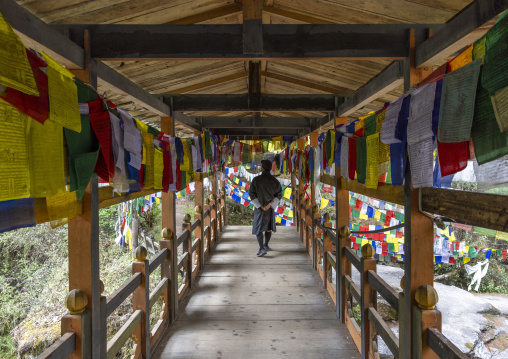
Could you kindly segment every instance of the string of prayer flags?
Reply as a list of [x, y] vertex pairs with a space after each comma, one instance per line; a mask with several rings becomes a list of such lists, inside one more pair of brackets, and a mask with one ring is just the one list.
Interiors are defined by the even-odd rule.
[[0, 178], [0, 201], [3, 201], [22, 198], [26, 198], [30, 196], [30, 170], [27, 143], [29, 120], [28, 116], [9, 104], [0, 99], [0, 171], [2, 175]]
[[25, 47], [10, 25], [0, 13], [0, 42], [3, 46], [0, 46], [0, 83], [6, 86], [30, 95], [39, 96], [39, 94], [34, 76], [27, 57]]
[[66, 128], [77, 132], [81, 132], [80, 112], [78, 102], [77, 87], [73, 80], [73, 75], [68, 71], [44, 53], [42, 53], [43, 58], [47, 65], [49, 107], [50, 109], [49, 119], [61, 125]]

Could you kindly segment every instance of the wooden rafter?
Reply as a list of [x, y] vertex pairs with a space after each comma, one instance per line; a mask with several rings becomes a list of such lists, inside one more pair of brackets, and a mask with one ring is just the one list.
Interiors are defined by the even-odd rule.
[[244, 71], [242, 72], [236, 73], [221, 77], [212, 79], [210, 80], [180, 88], [172, 91], [169, 91], [168, 94], [182, 94], [204, 89], [213, 86], [220, 84], [229, 82], [243, 78], [249, 75], [249, 71]]
[[271, 72], [263, 71], [262, 70], [261, 75], [262, 76], [301, 86], [304, 87], [310, 88], [324, 92], [328, 93], [337, 94], [348, 94], [352, 92], [348, 92], [335, 88], [335, 87], [323, 85], [316, 83], [304, 80], [298, 79], [288, 76]]
[[276, 7], [270, 6], [264, 6], [262, 11], [275, 15], [282, 17], [299, 21], [304, 23], [313, 24], [333, 24], [334, 22], [329, 21], [319, 18], [307, 14], [299, 13], [294, 11]]
[[238, 13], [242, 12], [242, 5], [237, 3], [233, 3], [218, 8], [193, 15], [189, 16], [169, 22], [168, 24], [179, 24], [181, 25], [196, 24], [207, 21], [213, 19], [221, 17]]

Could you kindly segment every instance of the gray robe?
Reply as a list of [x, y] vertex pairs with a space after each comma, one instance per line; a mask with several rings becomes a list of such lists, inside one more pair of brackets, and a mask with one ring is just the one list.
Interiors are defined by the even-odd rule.
[[[254, 178], [249, 188], [249, 195], [252, 201], [257, 199], [261, 206], [269, 204], [276, 198], [281, 199], [282, 197], [282, 188], [278, 180], [274, 176], [270, 174], [270, 171], [264, 171], [261, 175]], [[260, 208], [256, 208], [254, 214], [252, 234], [257, 235], [260, 233], [270, 230], [274, 232], [276, 231], [275, 213], [273, 207], [266, 211], [264, 211]]]

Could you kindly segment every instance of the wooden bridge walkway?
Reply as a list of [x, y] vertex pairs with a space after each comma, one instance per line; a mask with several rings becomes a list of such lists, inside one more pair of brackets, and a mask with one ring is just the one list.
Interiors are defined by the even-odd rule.
[[255, 257], [258, 247], [256, 239], [251, 233], [251, 227], [241, 226], [228, 226], [222, 234], [221, 239], [208, 259], [204, 271], [199, 275], [179, 312], [178, 318], [155, 351], [153, 358], [268, 358], [279, 357], [302, 358], [357, 358], [361, 357], [348, 331], [336, 317], [334, 306], [328, 294], [322, 287], [322, 281], [317, 272], [312, 269], [312, 262], [295, 229], [291, 227], [278, 227], [270, 243], [272, 250], [265, 257]]

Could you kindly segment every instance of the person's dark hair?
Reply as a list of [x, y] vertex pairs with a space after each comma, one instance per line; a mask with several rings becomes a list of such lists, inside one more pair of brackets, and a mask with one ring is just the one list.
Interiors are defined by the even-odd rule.
[[272, 166], [272, 162], [269, 160], [262, 160], [261, 163], [262, 168], [265, 170], [271, 170]]

